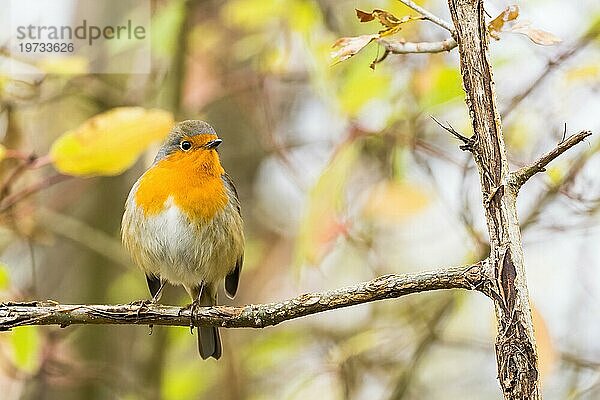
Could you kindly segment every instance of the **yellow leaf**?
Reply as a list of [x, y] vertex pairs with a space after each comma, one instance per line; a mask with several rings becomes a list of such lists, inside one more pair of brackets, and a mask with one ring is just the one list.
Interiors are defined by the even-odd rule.
[[0, 144], [0, 161], [2, 161], [6, 156], [7, 151], [6, 147]]
[[140, 107], [121, 107], [102, 113], [91, 118], [75, 129], [66, 132], [53, 143], [50, 152], [50, 156], [56, 169], [65, 174], [79, 176], [110, 175], [118, 175], [133, 165], [142, 152], [152, 143], [163, 139], [168, 133], [173, 124], [173, 117], [171, 113], [163, 110], [153, 109], [148, 110]]
[[5, 264], [1, 263], [0, 264], [0, 290], [5, 290], [9, 288], [10, 280], [7, 266]]
[[40, 336], [37, 326], [28, 326], [24, 327], [20, 327], [12, 331], [10, 334], [12, 349], [12, 357], [13, 361], [18, 368], [26, 372], [32, 373], [36, 372], [40, 364]]
[[552, 165], [546, 169], [546, 174], [549, 178], [550, 182], [553, 186], [557, 186], [562, 183], [562, 181], [565, 175], [565, 168], [564, 166], [556, 165]]
[[378, 183], [371, 189], [366, 203], [363, 212], [364, 217], [384, 223], [397, 223], [422, 210], [428, 203], [428, 199], [425, 193], [419, 188], [410, 184], [386, 180]]

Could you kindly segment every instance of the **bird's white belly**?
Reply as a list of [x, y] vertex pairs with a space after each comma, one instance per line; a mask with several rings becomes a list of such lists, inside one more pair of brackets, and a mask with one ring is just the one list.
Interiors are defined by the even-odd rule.
[[228, 227], [228, 207], [217, 213], [212, 220], [201, 223], [194, 223], [171, 201], [166, 202], [164, 211], [156, 215], [146, 217], [133, 201], [129, 206], [129, 212], [134, 214], [124, 232], [137, 264], [146, 272], [160, 277], [173, 284], [180, 284], [191, 286], [198, 284], [203, 281], [207, 283], [215, 283], [224, 278], [234, 267], [238, 256], [234, 250], [235, 235]]

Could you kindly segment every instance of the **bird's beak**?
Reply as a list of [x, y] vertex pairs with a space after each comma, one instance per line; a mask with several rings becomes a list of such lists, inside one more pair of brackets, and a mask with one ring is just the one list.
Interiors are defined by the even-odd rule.
[[222, 140], [220, 139], [214, 139], [216, 140], [212, 140], [206, 143], [204, 146], [205, 149], [214, 149], [218, 147], [222, 142]]

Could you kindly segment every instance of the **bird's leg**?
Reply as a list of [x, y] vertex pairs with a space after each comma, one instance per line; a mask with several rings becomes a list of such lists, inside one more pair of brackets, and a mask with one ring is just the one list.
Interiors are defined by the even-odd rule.
[[[190, 331], [193, 335], [194, 322], [200, 306], [200, 301], [205, 284], [203, 281], [200, 285], [190, 290], [188, 289], [193, 300], [190, 304], [184, 307], [179, 311], [179, 316], [184, 311], [190, 310]], [[197, 294], [193, 293], [197, 291]]]
[[[139, 300], [128, 303], [131, 305], [135, 305], [139, 306], [136, 311], [136, 318], [140, 319], [140, 314], [142, 310], [147, 309], [149, 305], [157, 304], [162, 294], [162, 292], [166, 284], [166, 281], [162, 281], [160, 286], [158, 290], [154, 293], [153, 297], [149, 300]], [[150, 330], [149, 335], [152, 335], [153, 326], [151, 323], [149, 326]]]
[[200, 301], [201, 297], [204, 287], [204, 282], [202, 282], [199, 289], [198, 294], [196, 298], [192, 303], [191, 305], [190, 322], [190, 333], [193, 334], [194, 323], [193, 325], [193, 323], [196, 318], [197, 312], [198, 314], [198, 309], [200, 306]]

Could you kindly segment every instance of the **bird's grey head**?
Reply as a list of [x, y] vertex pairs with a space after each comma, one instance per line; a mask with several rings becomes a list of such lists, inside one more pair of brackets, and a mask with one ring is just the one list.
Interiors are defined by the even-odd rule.
[[215, 149], [221, 142], [216, 133], [213, 127], [206, 122], [198, 120], [186, 120], [176, 124], [171, 130], [169, 134], [163, 143], [153, 163], [155, 163], [178, 151], [188, 151], [187, 146], [190, 145], [192, 150], [195, 147], [206, 149]]

